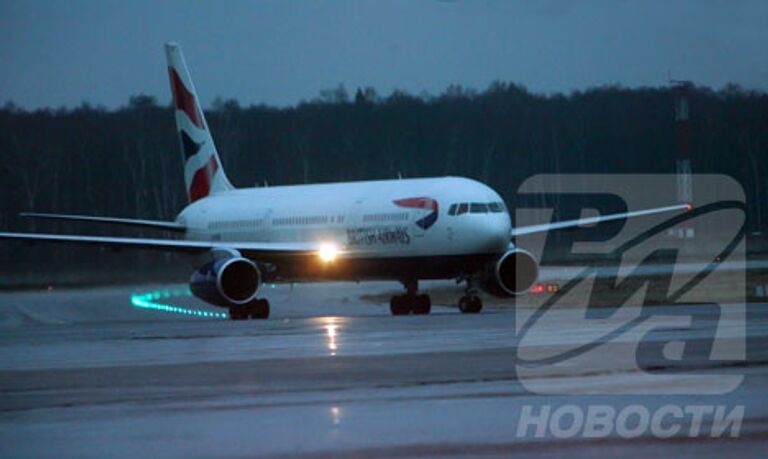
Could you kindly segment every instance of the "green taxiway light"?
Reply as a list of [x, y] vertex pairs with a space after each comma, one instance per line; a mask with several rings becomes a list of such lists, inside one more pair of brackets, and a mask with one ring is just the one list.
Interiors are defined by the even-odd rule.
[[192, 296], [189, 289], [180, 290], [170, 290], [147, 292], [140, 294], [133, 294], [130, 300], [132, 305], [137, 308], [154, 310], [201, 317], [211, 317], [221, 319], [225, 319], [228, 317], [226, 313], [216, 312], [187, 308], [155, 302], [155, 301], [161, 298], [171, 298], [183, 296]]

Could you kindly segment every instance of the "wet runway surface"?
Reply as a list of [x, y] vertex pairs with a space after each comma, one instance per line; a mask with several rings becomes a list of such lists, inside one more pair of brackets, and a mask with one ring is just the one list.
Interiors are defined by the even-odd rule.
[[[558, 311], [537, 334], [523, 339], [515, 333], [516, 315], [512, 309], [487, 310], [478, 315], [461, 315], [453, 308], [436, 306], [430, 316], [391, 317], [387, 306], [359, 300], [362, 295], [399, 289], [394, 283], [304, 285], [266, 289], [274, 313], [268, 321], [231, 322], [132, 307], [130, 294], [147, 290], [123, 288], [6, 293], [0, 295], [0, 454], [4, 457], [96, 457], [119, 456], [202, 457], [426, 457], [593, 456], [598, 454], [643, 457], [650, 455], [710, 457], [736, 452], [743, 456], [763, 455], [768, 425], [768, 304], [748, 305], [746, 327], [736, 314], [716, 313], [706, 305], [675, 306], [674, 313], [697, 315], [699, 320], [654, 334], [641, 363], [659, 374], [677, 375], [686, 365], [670, 365], [653, 346], [684, 339], [694, 356], [710, 352], [705, 343], [716, 328], [719, 340], [728, 348], [747, 340], [746, 360], [737, 364], [686, 358], [699, 374], [746, 375], [734, 390], [703, 394], [686, 391], [686, 379], [672, 378], [665, 384], [645, 382], [623, 351], [633, 343], [632, 332], [611, 338], [609, 356], [589, 368], [564, 362], [536, 375], [535, 385], [522, 379], [518, 366], [521, 356], [577, 342], [584, 336], [572, 311]], [[627, 440], [614, 433], [605, 438], [559, 438], [548, 431], [541, 437], [518, 431], [522, 410], [530, 408], [605, 405], [618, 409], [639, 404], [652, 411], [667, 404], [745, 406], [739, 438], [690, 438], [684, 432], [664, 441], [647, 434]], [[188, 297], [167, 299], [197, 310], [215, 311]], [[654, 313], [672, 313], [672, 307], [656, 307]]]

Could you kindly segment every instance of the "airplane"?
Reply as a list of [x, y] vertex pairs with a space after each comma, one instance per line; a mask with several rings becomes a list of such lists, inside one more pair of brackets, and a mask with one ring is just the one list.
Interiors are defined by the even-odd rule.
[[403, 284], [405, 292], [390, 298], [391, 315], [428, 314], [432, 309], [429, 295], [419, 292], [418, 281], [430, 279], [455, 279], [466, 284], [465, 294], [458, 300], [458, 310], [468, 314], [481, 312], [480, 289], [503, 298], [527, 293], [537, 280], [540, 269], [534, 255], [511, 242], [517, 236], [662, 213], [689, 210], [689, 203], [515, 228], [501, 196], [485, 184], [468, 178], [454, 177], [401, 179], [263, 187], [237, 189], [231, 184], [223, 168], [180, 47], [168, 42], [165, 47], [181, 152], [184, 158], [184, 177], [189, 203], [173, 221], [162, 221], [61, 214], [25, 213], [24, 217], [110, 224], [175, 232], [181, 238], [141, 238], [29, 233], [0, 233], [0, 238], [35, 243], [62, 243], [126, 249], [143, 249], [201, 255], [205, 262], [191, 274], [190, 289], [195, 296], [209, 304], [227, 309], [232, 320], [268, 319], [271, 304], [258, 294], [263, 283], [333, 280], [395, 280]]

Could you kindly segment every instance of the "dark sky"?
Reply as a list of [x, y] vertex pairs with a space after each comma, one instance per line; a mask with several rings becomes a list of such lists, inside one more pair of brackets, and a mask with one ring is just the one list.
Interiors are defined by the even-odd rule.
[[72, 106], [85, 101], [111, 108], [124, 104], [131, 94], [147, 93], [164, 102], [170, 98], [162, 44], [170, 39], [181, 43], [204, 105], [208, 105], [217, 96], [238, 99], [242, 104], [263, 103], [285, 106], [317, 96], [319, 90], [343, 84], [352, 92], [357, 86], [372, 86], [385, 95], [397, 88], [414, 93], [439, 93], [452, 83], [483, 90], [493, 80], [516, 81], [537, 92], [568, 91], [604, 84], [662, 86], [669, 76], [718, 88], [731, 81], [752, 89], [768, 90], [768, 1], [641, 0], [409, 1], [103, 1], [58, 1], [0, 0], [0, 104], [10, 99], [25, 108]]

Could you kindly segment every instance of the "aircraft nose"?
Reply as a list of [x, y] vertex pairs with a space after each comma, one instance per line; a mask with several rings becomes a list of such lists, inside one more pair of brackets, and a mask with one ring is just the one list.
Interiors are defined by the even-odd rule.
[[510, 239], [510, 221], [508, 216], [499, 214], [495, 215], [486, 215], [480, 216], [479, 214], [476, 223], [473, 227], [477, 242], [483, 246], [479, 249], [492, 253], [505, 251], [509, 245]]

